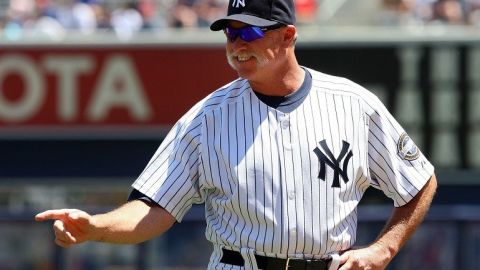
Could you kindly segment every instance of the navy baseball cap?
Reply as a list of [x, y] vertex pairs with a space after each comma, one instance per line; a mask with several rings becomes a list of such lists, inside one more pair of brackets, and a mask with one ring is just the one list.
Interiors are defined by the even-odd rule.
[[211, 24], [210, 29], [213, 31], [217, 31], [222, 30], [226, 27], [229, 20], [233, 20], [242, 22], [246, 24], [262, 27], [268, 27], [277, 24], [294, 25], [296, 21], [295, 14], [295, 6], [293, 0], [229, 0], [229, 4], [227, 16], [216, 21]]

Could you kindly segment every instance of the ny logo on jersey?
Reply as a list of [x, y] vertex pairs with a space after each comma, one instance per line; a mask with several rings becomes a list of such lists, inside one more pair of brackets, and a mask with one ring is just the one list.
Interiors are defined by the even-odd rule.
[[241, 4], [242, 7], [245, 7], [245, 0], [233, 0], [232, 3], [232, 7], [234, 7], [239, 8]]
[[[326, 140], [319, 141], [319, 143], [324, 152], [322, 152], [317, 146], [313, 151], [317, 156], [319, 160], [320, 164], [320, 170], [318, 178], [324, 181], [326, 180], [326, 167], [327, 165], [334, 170], [334, 176], [332, 186], [332, 188], [340, 188], [340, 175], [343, 179], [344, 183], [346, 183], [349, 181], [347, 171], [348, 164], [353, 154], [352, 149], [347, 153], [350, 146], [349, 142], [343, 141], [342, 149], [340, 154], [336, 159], [332, 152], [327, 145]], [[342, 159], [344, 164], [341, 166]]]

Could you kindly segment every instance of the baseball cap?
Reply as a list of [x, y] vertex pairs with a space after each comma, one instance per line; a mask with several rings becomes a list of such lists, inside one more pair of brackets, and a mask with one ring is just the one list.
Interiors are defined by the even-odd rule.
[[266, 27], [281, 23], [287, 25], [291, 25], [295, 24], [295, 8], [293, 0], [229, 0], [229, 4], [227, 16], [213, 22], [209, 28], [213, 31], [217, 31], [222, 30], [226, 27], [229, 20], [236, 20], [251, 25], [262, 27]]

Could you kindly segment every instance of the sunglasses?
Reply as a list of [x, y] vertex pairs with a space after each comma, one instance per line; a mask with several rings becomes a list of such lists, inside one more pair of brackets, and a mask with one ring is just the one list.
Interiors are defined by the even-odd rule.
[[250, 42], [259, 39], [260, 39], [264, 37], [266, 32], [272, 30], [280, 28], [284, 26], [286, 26], [282, 24], [276, 24], [271, 26], [265, 27], [253, 26], [251, 25], [240, 28], [235, 28], [228, 26], [224, 29], [224, 32], [226, 36], [230, 42], [234, 42], [239, 36], [243, 41]]

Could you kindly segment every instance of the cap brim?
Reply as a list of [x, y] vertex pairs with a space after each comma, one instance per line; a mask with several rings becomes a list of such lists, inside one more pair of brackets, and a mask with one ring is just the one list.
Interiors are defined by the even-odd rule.
[[210, 29], [213, 31], [217, 31], [222, 30], [227, 26], [228, 22], [229, 21], [233, 20], [242, 22], [246, 24], [262, 27], [265, 27], [274, 25], [278, 23], [279, 22], [263, 19], [255, 16], [244, 14], [232, 14], [234, 15], [227, 16], [216, 21], [211, 24]]

